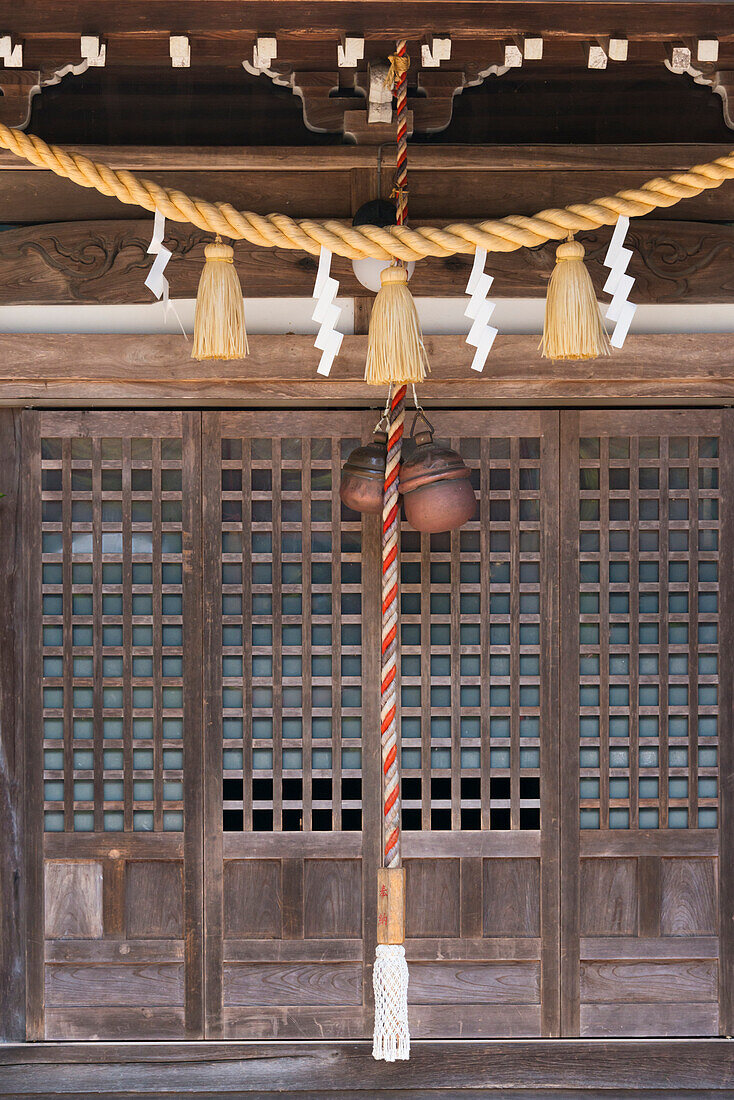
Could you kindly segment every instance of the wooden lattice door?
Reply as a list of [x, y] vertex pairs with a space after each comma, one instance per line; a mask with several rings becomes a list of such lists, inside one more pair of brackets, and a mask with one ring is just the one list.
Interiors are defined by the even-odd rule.
[[[338, 494], [340, 465], [351, 448], [371, 433], [375, 413], [232, 413], [204, 416], [205, 653], [212, 654], [207, 709], [206, 909], [208, 1034], [232, 1037], [353, 1037], [369, 1035], [372, 1021], [370, 967], [374, 955], [376, 871], [380, 848], [379, 685], [379, 529], [375, 517], [364, 519], [342, 507]], [[436, 431], [462, 450], [481, 498], [481, 515], [460, 532], [428, 538], [405, 527], [402, 538], [401, 675], [404, 852], [408, 877], [407, 952], [411, 967], [410, 999], [413, 1035], [551, 1035], [558, 1029], [557, 757], [554, 739], [557, 539], [557, 413], [436, 413]]]
[[562, 417], [562, 709], [562, 974], [564, 1034], [572, 1035], [715, 1035], [732, 1031], [732, 645], [732, 413], [718, 410], [563, 413]]
[[25, 598], [25, 701], [27, 788], [28, 1038], [178, 1038], [202, 1036], [201, 712], [200, 415], [163, 412], [42, 412], [23, 415]]

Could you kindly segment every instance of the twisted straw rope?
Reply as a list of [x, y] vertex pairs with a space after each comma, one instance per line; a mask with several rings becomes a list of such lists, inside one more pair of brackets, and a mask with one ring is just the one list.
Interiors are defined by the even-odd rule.
[[578, 203], [562, 209], [548, 209], [530, 217], [516, 215], [474, 224], [456, 223], [442, 229], [428, 226], [413, 228], [401, 225], [385, 228], [367, 225], [356, 227], [336, 221], [296, 221], [280, 213], [263, 216], [250, 212], [239, 212], [227, 203], [211, 203], [162, 186], [124, 170], [116, 170], [17, 130], [0, 124], [0, 146], [31, 163], [88, 188], [149, 211], [159, 210], [169, 221], [188, 222], [205, 231], [248, 242], [257, 247], [295, 248], [317, 256], [322, 247], [349, 259], [373, 258], [412, 261], [427, 257], [446, 257], [459, 253], [472, 254], [478, 246], [490, 252], [510, 252], [523, 247], [535, 247], [549, 240], [561, 240], [573, 233], [614, 225], [620, 216], [641, 217], [660, 207], [669, 207], [734, 178], [734, 153], [670, 176], [651, 180], [636, 189], [628, 189], [588, 204]]
[[382, 653], [381, 676], [381, 747], [383, 767], [384, 837], [383, 863], [386, 868], [400, 865], [400, 779], [397, 752], [397, 714], [398, 602], [399, 580], [398, 544], [400, 524], [399, 477], [404, 426], [406, 385], [401, 385], [391, 399], [383, 498], [382, 557]]

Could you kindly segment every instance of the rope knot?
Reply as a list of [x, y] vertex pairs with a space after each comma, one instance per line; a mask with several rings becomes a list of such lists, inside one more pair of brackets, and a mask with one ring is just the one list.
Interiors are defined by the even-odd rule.
[[407, 54], [403, 55], [399, 54], [390, 54], [388, 58], [390, 66], [385, 82], [386, 87], [394, 88], [399, 81], [401, 77], [407, 73], [410, 67], [410, 58]]

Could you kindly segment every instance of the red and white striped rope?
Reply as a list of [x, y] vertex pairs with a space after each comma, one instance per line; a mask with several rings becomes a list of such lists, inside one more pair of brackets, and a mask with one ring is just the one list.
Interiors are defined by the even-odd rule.
[[[404, 225], [407, 219], [407, 68], [405, 72], [397, 72], [395, 84], [397, 131], [397, 164], [395, 186], [397, 201], [397, 225]], [[398, 57], [406, 57], [406, 40], [402, 40], [397, 43], [396, 53]]]
[[400, 507], [399, 492], [399, 474], [404, 426], [406, 385], [401, 385], [396, 391], [390, 404], [386, 465], [383, 502], [382, 551], [382, 653], [381, 676], [381, 741], [383, 772], [384, 819], [383, 834], [384, 843], [383, 862], [385, 867], [400, 866], [400, 775], [397, 736], [397, 693], [399, 566]]
[[[387, 454], [383, 498], [382, 563], [381, 741], [383, 772], [384, 823], [383, 828], [383, 862], [385, 867], [395, 867], [400, 865], [400, 774], [397, 731], [397, 664], [399, 652], [398, 627], [400, 508], [399, 491], [399, 475], [404, 427], [406, 386], [400, 385], [389, 401]], [[395, 186], [398, 225], [403, 225], [407, 217], [407, 71], [396, 73], [397, 167]], [[406, 57], [406, 41], [399, 41], [396, 50], [397, 56]]]

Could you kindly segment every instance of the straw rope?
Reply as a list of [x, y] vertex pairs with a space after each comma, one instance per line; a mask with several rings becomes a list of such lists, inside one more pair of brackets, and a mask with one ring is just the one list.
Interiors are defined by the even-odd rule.
[[0, 146], [31, 163], [78, 184], [149, 211], [159, 210], [169, 221], [188, 222], [205, 231], [248, 242], [257, 247], [301, 250], [317, 256], [322, 247], [348, 259], [373, 258], [412, 261], [427, 257], [447, 257], [459, 253], [472, 254], [478, 246], [489, 252], [510, 252], [523, 247], [535, 247], [549, 240], [561, 240], [572, 234], [615, 224], [619, 216], [641, 217], [658, 208], [666, 208], [734, 178], [734, 153], [664, 178], [655, 178], [635, 189], [627, 189], [587, 204], [579, 203], [560, 209], [548, 209], [529, 217], [517, 215], [472, 224], [458, 223], [443, 228], [399, 225], [385, 228], [367, 225], [356, 227], [337, 221], [294, 220], [283, 214], [260, 215], [236, 210], [230, 203], [215, 203], [191, 197], [124, 170], [117, 170], [12, 128], [0, 124]]

